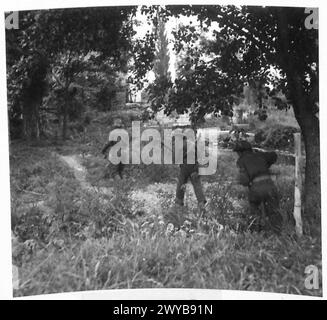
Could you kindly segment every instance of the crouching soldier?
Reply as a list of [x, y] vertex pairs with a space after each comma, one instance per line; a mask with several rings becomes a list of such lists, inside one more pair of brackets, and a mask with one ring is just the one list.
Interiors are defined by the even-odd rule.
[[193, 186], [194, 191], [198, 202], [199, 207], [202, 213], [203, 213], [206, 202], [207, 202], [204, 195], [199, 174], [199, 168], [197, 160], [197, 148], [196, 140], [194, 145], [195, 151], [194, 149], [195, 155], [195, 164], [187, 164], [187, 155], [189, 151], [187, 149], [187, 137], [183, 135], [183, 162], [180, 166], [180, 170], [178, 178], [175, 203], [182, 206], [184, 205], [184, 199], [186, 183], [190, 180]]
[[[112, 164], [113, 171], [112, 169], [112, 175], [114, 178], [118, 177], [122, 180], [123, 176], [122, 174], [124, 169], [124, 164], [121, 162], [117, 163], [119, 164]], [[109, 158], [108, 157], [109, 152], [110, 148], [114, 146], [118, 141], [108, 141], [103, 148], [102, 151], [101, 151], [104, 156], [105, 159]], [[122, 128], [123, 126], [121, 119], [116, 119], [113, 125], [114, 129]]]
[[[279, 199], [276, 186], [275, 185], [271, 178], [269, 169], [273, 163], [275, 163], [277, 159], [277, 154], [274, 152], [253, 152], [251, 144], [246, 141], [239, 141], [235, 143], [234, 151], [238, 153], [239, 157], [237, 161], [237, 165], [239, 169], [239, 183], [245, 186], [248, 186], [249, 190], [248, 198], [250, 203], [251, 213], [265, 222], [266, 216], [268, 220], [268, 224], [275, 233], [280, 233], [282, 228], [283, 219], [279, 211]], [[260, 228], [262, 226], [256, 226]]]

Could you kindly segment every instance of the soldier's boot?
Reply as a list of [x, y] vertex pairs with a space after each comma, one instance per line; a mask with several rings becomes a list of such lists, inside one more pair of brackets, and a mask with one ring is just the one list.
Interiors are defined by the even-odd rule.
[[260, 203], [250, 201], [250, 217], [251, 215], [250, 223], [248, 227], [248, 230], [252, 232], [260, 232], [262, 229], [261, 215], [262, 213], [260, 207]]
[[185, 188], [186, 190], [187, 177], [181, 172], [177, 182], [176, 193], [175, 204], [180, 205], [178, 206], [183, 206], [184, 204]]
[[205, 214], [207, 213], [206, 208], [206, 202], [202, 201], [203, 202], [199, 202], [198, 205], [200, 217], [201, 218], [203, 217], [204, 219], [207, 215]]
[[267, 226], [266, 219], [267, 218], [266, 215], [266, 211], [264, 202], [262, 202], [259, 207], [260, 212], [259, 223], [259, 231], [266, 230]]
[[177, 207], [183, 207], [184, 206], [184, 202], [183, 199], [177, 198], [176, 196], [175, 201], [176, 208]]
[[121, 163], [119, 163], [118, 166], [118, 174], [121, 180], [122, 178], [123, 180], [123, 175], [124, 165]]
[[278, 235], [281, 234], [283, 225], [283, 220], [282, 216], [278, 213], [274, 213], [276, 214], [273, 214], [268, 217], [269, 219], [269, 223], [272, 230], [273, 231]]
[[119, 180], [123, 179], [123, 173], [124, 165], [122, 163], [118, 163], [118, 164], [113, 166], [112, 171], [113, 169], [112, 177], [113, 177], [115, 181], [119, 181]]
[[205, 206], [207, 202], [205, 197], [204, 194], [201, 182], [200, 177], [197, 172], [195, 172], [191, 174], [190, 179], [193, 186], [194, 191], [198, 202], [199, 210], [200, 208], [200, 213], [205, 213]]

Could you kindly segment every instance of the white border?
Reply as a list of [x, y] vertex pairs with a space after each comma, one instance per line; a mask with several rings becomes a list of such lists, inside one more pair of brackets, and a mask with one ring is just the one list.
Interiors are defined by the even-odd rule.
[[[289, 299], [301, 300], [306, 299], [319, 299], [321, 298], [285, 294], [224, 290], [180, 289], [143, 289], [117, 290], [91, 291], [43, 295], [18, 298], [27, 300], [34, 299], [131, 299], [158, 300], [173, 299], [177, 300], [184, 299], [193, 299], [197, 300], [206, 299], [214, 300], [237, 299], [280, 299], [284, 300]], [[11, 252], [10, 209], [9, 174], [8, 135], [6, 92], [5, 35], [5, 28], [3, 27], [0, 35], [1, 49], [1, 62], [0, 69], [1, 84], [0, 99], [1, 103], [0, 126], [0, 167], [2, 180], [0, 193], [1, 197], [2, 212], [0, 214], [0, 299], [12, 299]], [[326, 76], [327, 72], [326, 55], [326, 21], [327, 15], [325, 1], [317, 0], [267, 1], [212, 1], [206, 0], [205, 4], [221, 4], [283, 6], [314, 7], [319, 7], [319, 17], [320, 83], [320, 98], [321, 158], [322, 202], [322, 220], [323, 286], [323, 293], [326, 289], [326, 264], [324, 260], [326, 256], [326, 219], [325, 215], [326, 203], [324, 193], [326, 189], [327, 173], [326, 161], [327, 157], [327, 146], [325, 140], [327, 126], [322, 125], [327, 122], [327, 111], [325, 107], [327, 103]], [[38, 9], [80, 7], [118, 5], [115, 1], [91, 0], [32, 0], [12, 1], [5, 3], [1, 2], [1, 18], [0, 23], [4, 27], [4, 11]], [[132, 1], [120, 0], [119, 5], [162, 4], [162, 1]], [[204, 4], [199, 1], [165, 1], [165, 4]]]

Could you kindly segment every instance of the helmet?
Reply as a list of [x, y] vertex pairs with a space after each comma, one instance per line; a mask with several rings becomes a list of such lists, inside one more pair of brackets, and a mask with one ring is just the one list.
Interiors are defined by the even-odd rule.
[[237, 141], [234, 146], [233, 151], [237, 152], [252, 151], [252, 147], [250, 143], [248, 141], [240, 140], [242, 141]]
[[122, 121], [119, 117], [117, 120], [116, 118], [113, 124], [114, 127], [117, 128], [121, 128], [123, 125]]

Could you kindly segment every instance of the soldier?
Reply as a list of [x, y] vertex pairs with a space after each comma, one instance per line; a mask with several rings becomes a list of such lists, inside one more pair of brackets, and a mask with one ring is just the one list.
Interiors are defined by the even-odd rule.
[[197, 159], [196, 142], [194, 147], [195, 149], [195, 164], [187, 164], [187, 137], [183, 135], [183, 162], [180, 166], [180, 169], [177, 186], [175, 203], [182, 206], [184, 205], [185, 185], [189, 179], [193, 186], [194, 190], [200, 209], [203, 210], [206, 203], [207, 202], [204, 195], [199, 174], [198, 173], [198, 168], [199, 170]]
[[[122, 173], [124, 168], [124, 164], [121, 162], [117, 163], [119, 164], [113, 165], [113, 176], [114, 178], [119, 177], [121, 180], [123, 177]], [[117, 143], [117, 141], [108, 141], [101, 151], [104, 156], [105, 159], [107, 159], [108, 155], [108, 149], [109, 149]], [[115, 129], [122, 128], [123, 126], [122, 120], [119, 118], [115, 120], [113, 126]]]
[[239, 169], [239, 183], [249, 188], [249, 192], [248, 197], [252, 214], [264, 220], [268, 218], [269, 224], [273, 231], [279, 234], [281, 231], [283, 219], [279, 211], [279, 199], [276, 186], [275, 185], [271, 178], [269, 169], [273, 163], [275, 163], [277, 159], [277, 154], [274, 152], [253, 152], [250, 142], [244, 141], [237, 141], [234, 147], [234, 151], [238, 153], [239, 157], [237, 161], [237, 165]]

